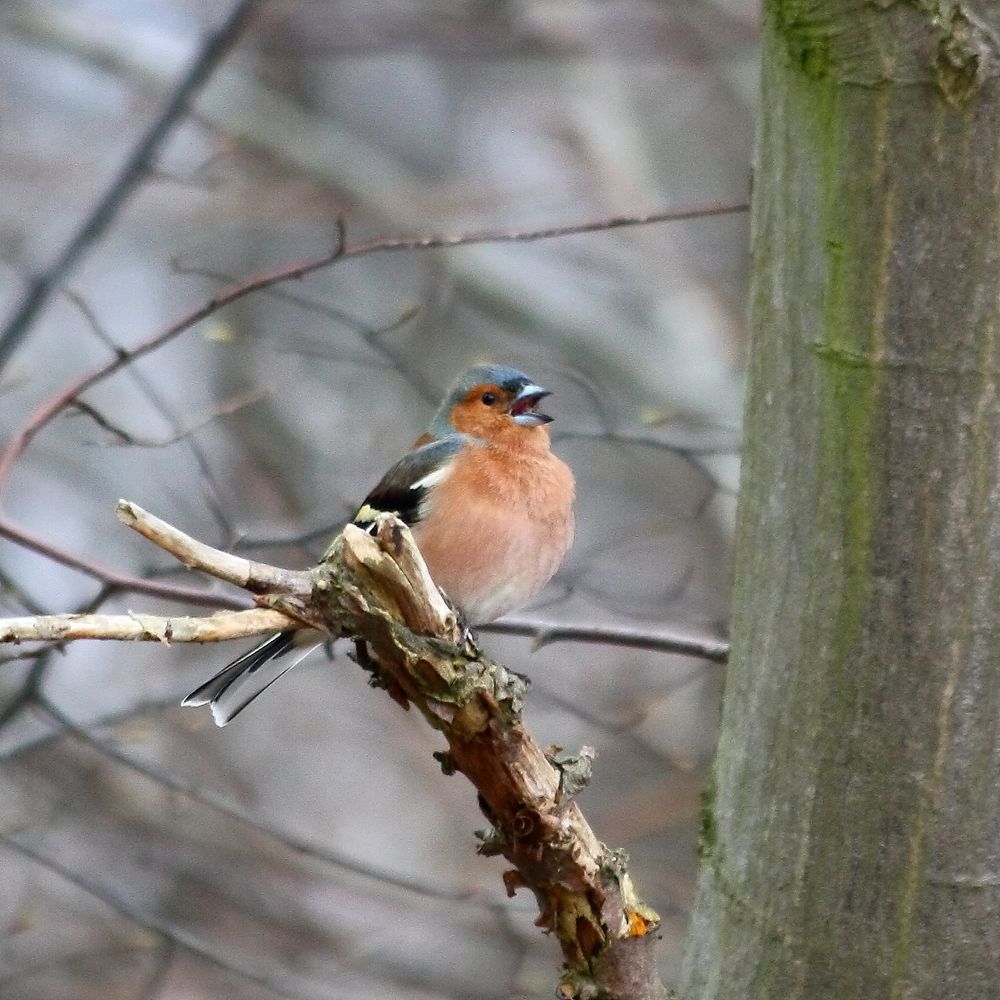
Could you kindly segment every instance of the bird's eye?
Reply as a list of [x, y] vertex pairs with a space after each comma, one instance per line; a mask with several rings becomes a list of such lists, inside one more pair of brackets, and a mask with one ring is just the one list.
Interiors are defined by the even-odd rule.
[[493, 405], [496, 401], [496, 395], [491, 392], [484, 392], [482, 396], [482, 401], [485, 405], [489, 406]]

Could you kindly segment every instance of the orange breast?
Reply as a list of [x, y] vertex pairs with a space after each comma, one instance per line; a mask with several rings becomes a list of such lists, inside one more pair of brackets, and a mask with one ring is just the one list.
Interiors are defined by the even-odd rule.
[[488, 622], [524, 604], [542, 589], [555, 572], [572, 542], [574, 483], [569, 467], [547, 449], [518, 452], [489, 444], [464, 450], [456, 459], [451, 474], [432, 491], [422, 520], [414, 527], [414, 536], [434, 580], [464, 612], [470, 624]]

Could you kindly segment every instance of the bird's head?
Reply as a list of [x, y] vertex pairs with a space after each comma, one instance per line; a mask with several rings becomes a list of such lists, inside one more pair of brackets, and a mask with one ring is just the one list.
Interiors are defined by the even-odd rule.
[[469, 369], [452, 386], [432, 422], [429, 432], [437, 438], [457, 431], [484, 440], [497, 440], [518, 433], [526, 435], [552, 421], [552, 417], [538, 410], [538, 403], [551, 393], [516, 369], [495, 365], [483, 365]]

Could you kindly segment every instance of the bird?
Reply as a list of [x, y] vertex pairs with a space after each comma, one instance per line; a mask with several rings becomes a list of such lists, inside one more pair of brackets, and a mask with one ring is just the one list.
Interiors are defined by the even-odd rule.
[[[548, 424], [554, 419], [537, 407], [551, 393], [515, 368], [492, 364], [469, 368], [451, 385], [424, 433], [387, 472], [359, 506], [351, 523], [372, 533], [379, 513], [392, 512], [408, 526], [433, 580], [459, 610], [466, 626], [486, 624], [527, 603], [549, 582], [573, 541], [575, 486], [572, 470], [551, 450]], [[274, 635], [236, 659], [186, 697], [183, 706], [210, 705], [216, 725], [225, 726], [265, 690], [324, 640], [316, 630], [303, 629]], [[297, 655], [283, 660], [294, 649]]]

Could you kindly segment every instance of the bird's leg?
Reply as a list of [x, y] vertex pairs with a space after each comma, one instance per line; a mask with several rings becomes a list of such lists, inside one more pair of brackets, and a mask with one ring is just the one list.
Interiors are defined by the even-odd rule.
[[461, 644], [468, 647], [471, 655], [478, 657], [480, 650], [477, 638], [471, 627], [464, 623], [460, 623], [461, 629]]
[[371, 655], [367, 644], [364, 640], [356, 638], [354, 642], [354, 652], [351, 656], [362, 668], [369, 673], [369, 685], [374, 688], [383, 688], [400, 705], [407, 710], [409, 706], [409, 699], [401, 686], [383, 672], [379, 664]]
[[458, 645], [463, 648], [468, 655], [478, 658], [481, 652], [476, 635], [460, 609], [452, 605], [456, 618], [456, 623], [459, 630], [459, 636]]
[[351, 657], [363, 669], [371, 675], [369, 682], [373, 686], [381, 680], [381, 674], [378, 665], [370, 656], [367, 645], [360, 637], [353, 640], [354, 652]]
[[[464, 648], [468, 655], [479, 658], [481, 651], [477, 637], [461, 610], [452, 605], [456, 615], [456, 619], [460, 632], [459, 645]], [[526, 688], [530, 688], [532, 683], [528, 675], [506, 668], [509, 673], [516, 677], [524, 684]]]

